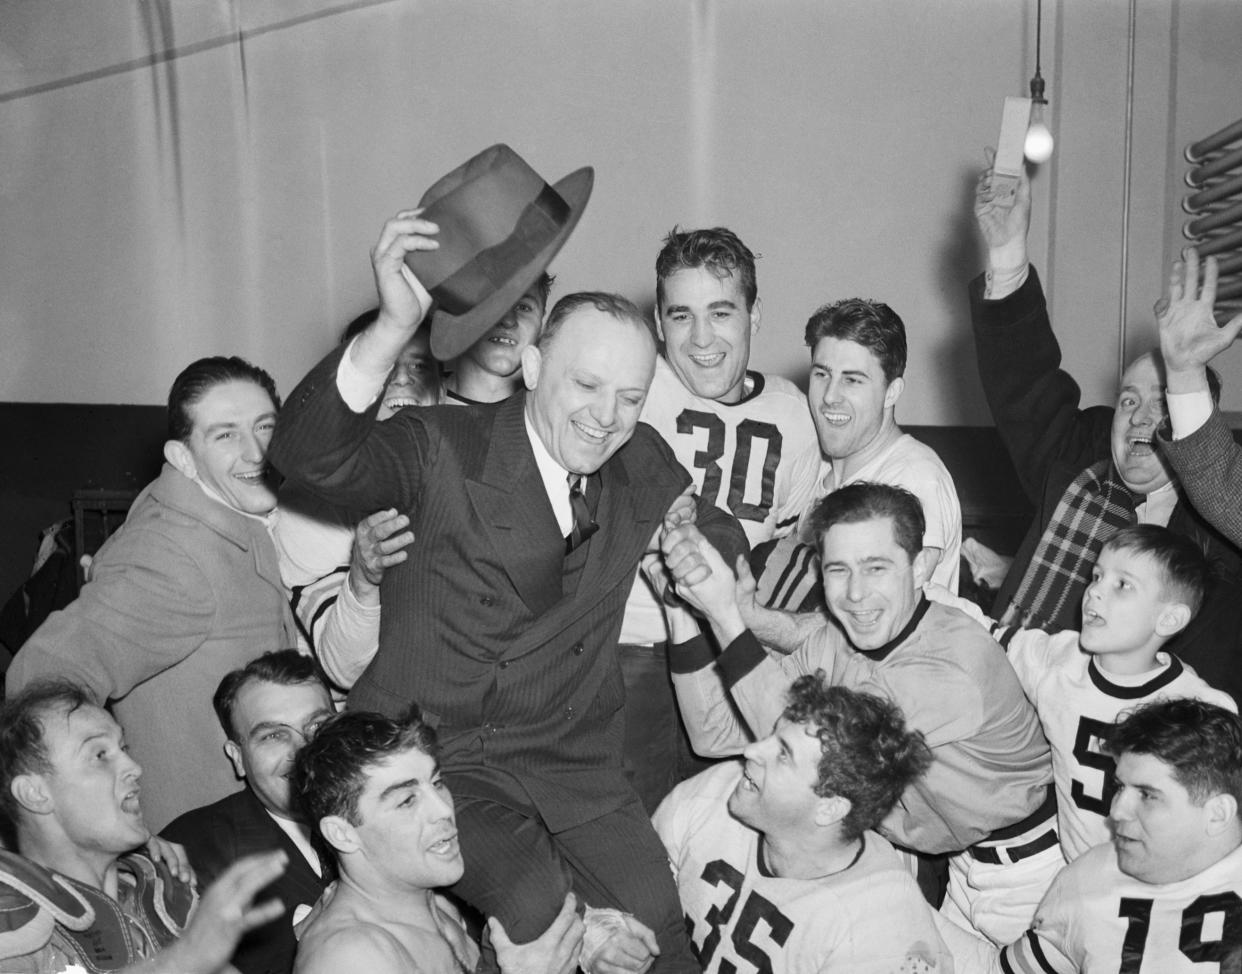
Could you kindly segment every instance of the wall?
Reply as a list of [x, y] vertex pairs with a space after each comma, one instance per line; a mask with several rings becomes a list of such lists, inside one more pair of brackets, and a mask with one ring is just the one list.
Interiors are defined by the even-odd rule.
[[[755, 365], [803, 380], [802, 323], [820, 302], [860, 294], [888, 300], [908, 322], [911, 376], [898, 418], [927, 426], [988, 425], [969, 334], [963, 284], [982, 267], [969, 212], [973, 180], [998, 129], [1003, 95], [1024, 93], [1032, 68], [1034, 0], [507, 0], [270, 0], [264, 3], [178, 3], [171, 0], [0, 0], [0, 339], [0, 403], [159, 404], [179, 368], [198, 355], [236, 352], [269, 368], [285, 393], [373, 296], [367, 253], [384, 219], [477, 149], [506, 140], [552, 178], [589, 163], [598, 171], [591, 207], [556, 264], [559, 292], [595, 286], [651, 301], [653, 255], [671, 225], [730, 224], [759, 252], [764, 324]], [[1242, 66], [1233, 50], [1242, 31], [1242, 3], [1226, 0], [1134, 0], [1136, 87], [1127, 101], [1129, 0], [1047, 0], [1043, 51], [1057, 152], [1035, 177], [1032, 255], [1050, 284], [1054, 321], [1087, 403], [1111, 399], [1120, 357], [1151, 341], [1150, 310], [1179, 242], [1180, 147], [1237, 117]], [[0, 460], [0, 486], [26, 482], [20, 454]], [[1124, 208], [1127, 127], [1132, 133], [1129, 213]], [[25, 551], [5, 556], [5, 571], [19, 574]], [[1242, 383], [1234, 383], [1225, 404], [1242, 409]]]

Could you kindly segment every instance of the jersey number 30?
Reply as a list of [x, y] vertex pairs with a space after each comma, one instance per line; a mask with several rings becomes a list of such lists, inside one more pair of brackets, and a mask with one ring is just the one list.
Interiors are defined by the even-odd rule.
[[[730, 472], [727, 498], [720, 498], [720, 488], [723, 472], [719, 462], [725, 455], [726, 428], [723, 420], [711, 413], [686, 409], [677, 417], [678, 434], [691, 434], [696, 430], [706, 430], [707, 445], [694, 454], [694, 467], [703, 471], [702, 496], [709, 502], [724, 505], [738, 520], [765, 521], [773, 504], [775, 475], [780, 462], [783, 438], [779, 430], [770, 423], [747, 419], [740, 422], [735, 430], [736, 442]], [[766, 441], [766, 453], [761, 470], [758, 499], [754, 502], [747, 502], [747, 478], [751, 468], [751, 454], [755, 439]]]

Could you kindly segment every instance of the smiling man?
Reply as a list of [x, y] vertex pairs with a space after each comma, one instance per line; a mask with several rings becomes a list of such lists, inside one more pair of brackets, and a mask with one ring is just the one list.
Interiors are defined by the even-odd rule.
[[975, 943], [954, 938], [950, 945], [963, 974], [1114, 974], [1148, 971], [1170, 974], [1231, 970], [1242, 955], [1242, 824], [1238, 814], [1242, 793], [1242, 724], [1237, 715], [1198, 700], [1180, 699], [1143, 705], [1110, 728], [1109, 746], [1116, 759], [1117, 790], [1111, 804], [1113, 841], [1097, 846], [1071, 864], [1051, 884], [1026, 935], [998, 954]]
[[[496, 915], [517, 942], [533, 941], [553, 922], [571, 888], [589, 905], [631, 911], [659, 936], [658, 968], [694, 971], [663, 849], [637, 796], [625, 780], [621, 764], [623, 688], [615, 655], [621, 613], [640, 559], [664, 530], [677, 531], [684, 516], [736, 553], [746, 546], [735, 520], [683, 495], [691, 480], [656, 434], [638, 421], [655, 366], [655, 339], [636, 309], [622, 297], [592, 292], [567, 295], [554, 306], [539, 342], [522, 353], [525, 392], [497, 404], [403, 411], [383, 424], [372, 422], [382, 384], [396, 355], [428, 312], [432, 299], [406, 265], [407, 255], [445, 250], [445, 259], [461, 253], [462, 240], [437, 238], [441, 227], [407, 210], [386, 223], [372, 257], [382, 308], [376, 324], [313, 370], [292, 395], [273, 444], [273, 462], [291, 478], [330, 501], [364, 510], [391, 507], [408, 516], [417, 542], [404, 562], [385, 574], [380, 650], [350, 691], [349, 708], [399, 716], [417, 699], [441, 734], [444, 778], [455, 794], [465, 870], [454, 891], [487, 915]], [[551, 254], [514, 270], [513, 288], [525, 291]], [[482, 328], [491, 314], [484, 307], [461, 316]], [[693, 571], [698, 553], [689, 553], [673, 573]]]
[[975, 216], [988, 249], [987, 271], [970, 284], [972, 316], [980, 376], [994, 420], [1036, 513], [998, 595], [992, 614], [1008, 624], [1054, 632], [1080, 628], [1080, 601], [1101, 546], [1116, 529], [1132, 523], [1154, 523], [1188, 537], [1207, 552], [1215, 573], [1199, 615], [1166, 648], [1195, 668], [1206, 681], [1238, 698], [1242, 691], [1242, 668], [1236, 665], [1242, 622], [1242, 555], [1185, 500], [1158, 446], [1157, 433], [1167, 424], [1164, 366], [1156, 350], [1134, 358], [1120, 378], [1115, 405], [1079, 409], [1080, 388], [1064, 369], [1039, 278], [1028, 259], [1026, 242], [1031, 206], [1030, 184], [1023, 175], [1015, 195], [993, 193], [990, 169], [980, 176], [975, 197]]
[[217, 800], [235, 790], [236, 780], [219, 756], [226, 740], [210, 708], [211, 695], [225, 673], [270, 650], [296, 645], [297, 636], [270, 531], [276, 499], [270, 483], [266, 456], [280, 402], [269, 374], [238, 358], [211, 357], [192, 363], [173, 381], [168, 400], [169, 433], [163, 471], [135, 500], [125, 522], [95, 555], [88, 580], [77, 600], [50, 617], [21, 649], [5, 677], [9, 694], [44, 676], [69, 677], [111, 703], [136, 757], [147, 768], [149, 784], [144, 802], [148, 823], [158, 830], [183, 811]]
[[754, 968], [779, 974], [803, 971], [847, 971], [853, 974], [887, 974], [904, 970], [952, 971], [952, 960], [913, 878], [887, 841], [873, 830], [932, 759], [921, 734], [907, 730], [898, 707], [872, 695], [824, 685], [822, 673], [799, 678], [788, 691], [786, 707], [771, 734], [746, 748], [743, 761], [719, 765], [678, 786], [662, 804], [653, 821], [667, 848], [699, 961], [707, 973]]
[[6, 852], [0, 852], [0, 909], [7, 921], [0, 933], [0, 969], [9, 974], [45, 974], [68, 971], [111, 971], [117, 974], [229, 974], [228, 958], [244, 932], [271, 920], [282, 909], [278, 903], [250, 904], [257, 892], [281, 874], [284, 853], [248, 857], [229, 868], [199, 900], [192, 887], [146, 853], [149, 832], [142, 816], [143, 770], [129, 755], [122, 729], [85, 689], [64, 681], [40, 681], [13, 697], [0, 708], [0, 818], [6, 829]]
[[[313, 825], [317, 843], [327, 854], [339, 879], [318, 913], [302, 933], [296, 974], [333, 974], [348, 969], [377, 974], [463, 974], [476, 970], [480, 956], [455, 906], [437, 890], [457, 882], [464, 868], [454, 816], [453, 800], [440, 772], [436, 734], [415, 709], [398, 720], [353, 711], [331, 721], [298, 758], [295, 775], [298, 802]], [[571, 894], [550, 927], [535, 943], [515, 947], [495, 920], [488, 926], [503, 974], [570, 974], [577, 966], [583, 931]]]
[[[665, 344], [642, 415], [673, 450], [703, 498], [736, 516], [752, 546], [789, 534], [813, 498], [820, 465], [819, 449], [803, 395], [787, 379], [749, 369], [751, 344], [762, 320], [754, 254], [730, 229], [719, 228], [670, 231], [656, 259], [656, 329]], [[626, 688], [626, 767], [648, 810], [653, 811], [675, 783], [703, 766], [692, 757], [670, 685], [667, 657], [667, 630], [662, 609], [645, 577], [638, 577], [626, 606], [619, 651]]]
[[284, 914], [272, 922], [247, 933], [231, 961], [242, 974], [289, 974], [296, 949], [293, 926], [314, 904], [328, 881], [310, 841], [310, 831], [292, 800], [290, 782], [296, 754], [334, 709], [327, 689], [317, 676], [312, 659], [290, 649], [269, 653], [226, 675], [213, 696], [214, 709], [228, 738], [224, 751], [245, 788], [219, 801], [182, 815], [162, 831], [163, 837], [184, 845], [202, 890], [237, 860], [257, 852], [284, 850], [289, 865], [283, 876], [263, 892], [263, 899], [278, 897], [284, 905]]
[[1050, 752], [1034, 711], [998, 645], [964, 612], [926, 599], [922, 592], [933, 562], [923, 544], [921, 507], [912, 493], [887, 485], [858, 481], [830, 494], [815, 507], [810, 523], [819, 541], [824, 593], [833, 624], [816, 628], [790, 656], [770, 656], [742, 619], [755, 612], [738, 601], [754, 598], [753, 586], [734, 586], [706, 544], [701, 549], [715, 570], [699, 583], [678, 585], [678, 594], [706, 617], [723, 652], [717, 658], [703, 638], [686, 638], [687, 624], [670, 612], [675, 643], [671, 655], [678, 698], [700, 753], [723, 755], [737, 752], [780, 716], [780, 702], [794, 678], [823, 669], [830, 683], [873, 693], [899, 705], [910, 728], [922, 732], [934, 758], [926, 774], [912, 783], [878, 829], [895, 844], [925, 854], [951, 853], [948, 916], [1003, 945], [1027, 926], [1032, 912], [1062, 860], [1057, 843]]

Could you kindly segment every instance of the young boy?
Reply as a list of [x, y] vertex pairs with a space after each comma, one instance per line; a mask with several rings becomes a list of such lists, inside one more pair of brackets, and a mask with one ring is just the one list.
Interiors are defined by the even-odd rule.
[[1035, 707], [1052, 750], [1061, 845], [1068, 862], [1111, 837], [1107, 823], [1114, 787], [1115, 760], [1102, 748], [1101, 739], [1121, 715], [1139, 705], [1161, 699], [1191, 697], [1238, 712], [1231, 696], [1208, 685], [1188, 666], [1160, 647], [1187, 626], [1201, 605], [1210, 569], [1202, 552], [1190, 539], [1153, 524], [1140, 524], [1121, 529], [1103, 546], [1082, 600], [1082, 632], [1066, 630], [1054, 634], [993, 625], [992, 634], [1005, 649], [1023, 687]]

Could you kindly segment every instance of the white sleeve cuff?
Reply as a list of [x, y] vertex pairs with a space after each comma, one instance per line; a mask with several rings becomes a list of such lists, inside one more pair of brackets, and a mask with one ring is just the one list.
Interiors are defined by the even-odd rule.
[[1173, 439], [1178, 440], [1186, 438], [1198, 430], [1210, 418], [1213, 408], [1210, 392], [1205, 389], [1182, 393], [1171, 393], [1166, 395], [1166, 403], [1172, 426]]
[[345, 403], [355, 413], [365, 412], [378, 398], [382, 393], [387, 379], [387, 372], [380, 374], [366, 372], [355, 364], [353, 354], [357, 339], [357, 335], [350, 343], [338, 366], [336, 381], [338, 392]]

